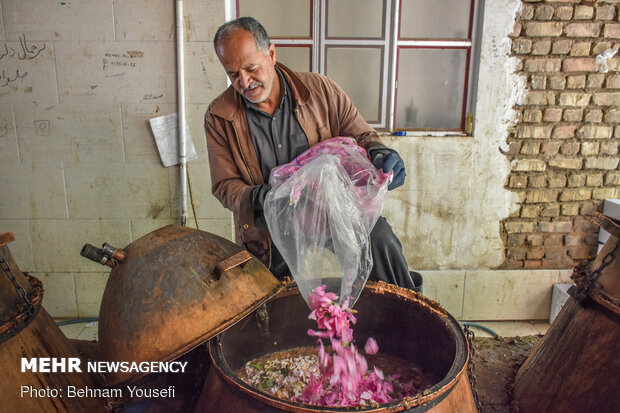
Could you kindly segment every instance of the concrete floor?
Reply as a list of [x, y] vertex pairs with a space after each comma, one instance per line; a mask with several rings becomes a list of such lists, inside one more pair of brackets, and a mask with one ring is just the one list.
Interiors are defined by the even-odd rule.
[[[547, 332], [550, 324], [544, 321], [469, 321], [473, 323], [489, 328], [500, 336], [505, 337], [543, 335]], [[80, 322], [80, 323], [64, 325], [60, 327], [63, 332], [68, 338], [75, 339], [92, 341], [97, 340], [98, 326], [98, 322]], [[471, 325], [470, 329], [475, 333], [476, 337], [492, 337], [491, 333]], [[56, 320], [57, 322], [64, 320]]]

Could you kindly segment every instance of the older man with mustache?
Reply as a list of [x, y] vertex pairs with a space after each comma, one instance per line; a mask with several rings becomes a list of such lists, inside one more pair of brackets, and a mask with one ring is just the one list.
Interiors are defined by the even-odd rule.
[[[205, 116], [205, 124], [213, 194], [224, 206], [233, 212], [236, 232], [236, 241], [257, 257], [279, 278], [289, 275], [288, 267], [271, 241], [262, 212], [262, 204], [269, 189], [268, 180], [272, 168], [285, 164], [316, 143], [337, 136], [349, 136], [355, 138], [359, 145], [366, 149], [375, 166], [394, 173], [394, 178], [388, 189], [393, 189], [403, 184], [405, 177], [404, 163], [396, 151], [383, 145], [378, 134], [362, 117], [343, 90], [330, 79], [320, 74], [295, 72], [276, 61], [276, 50], [262, 25], [255, 18], [244, 17], [226, 23], [219, 28], [213, 41], [216, 53], [232, 84], [210, 104]], [[385, 219], [381, 216], [370, 235], [373, 266], [369, 279], [380, 280], [407, 288], [420, 290], [421, 275], [409, 272], [400, 242]]]

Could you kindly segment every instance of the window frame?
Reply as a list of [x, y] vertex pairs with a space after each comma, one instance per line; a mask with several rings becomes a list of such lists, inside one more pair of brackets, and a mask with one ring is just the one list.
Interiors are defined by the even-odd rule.
[[[481, 30], [477, 27], [480, 14], [481, 0], [470, 0], [470, 13], [468, 23], [468, 39], [414, 39], [401, 37], [401, 13], [403, 0], [383, 0], [383, 38], [347, 38], [327, 36], [328, 15], [327, 10], [329, 0], [306, 0], [310, 3], [310, 37], [298, 38], [271, 37], [272, 43], [277, 47], [310, 47], [310, 64], [312, 72], [326, 74], [327, 51], [329, 47], [349, 47], [382, 48], [380, 97], [378, 122], [368, 123], [374, 128], [382, 132], [391, 133], [400, 132], [407, 136], [467, 136], [471, 131], [466, 131], [468, 114], [474, 115], [475, 109], [474, 91], [476, 83], [475, 74], [478, 64], [478, 44], [477, 33]], [[459, 129], [412, 128], [396, 128], [396, 105], [398, 97], [398, 67], [400, 51], [405, 49], [459, 49], [467, 51], [463, 79], [463, 92], [461, 108], [461, 120]], [[239, 16], [240, 0], [226, 0], [227, 17], [234, 18]]]

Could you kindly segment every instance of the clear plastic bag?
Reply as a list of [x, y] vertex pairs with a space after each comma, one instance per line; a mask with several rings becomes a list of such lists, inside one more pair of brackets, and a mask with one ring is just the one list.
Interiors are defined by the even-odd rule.
[[271, 189], [265, 198], [264, 213], [273, 242], [288, 265], [302, 295], [307, 303], [312, 289], [324, 283], [327, 287], [327, 291], [337, 293], [341, 305], [353, 306], [366, 282], [372, 267], [369, 234], [381, 213], [387, 194], [387, 186], [393, 176], [376, 169], [370, 161], [364, 149], [359, 146], [354, 139], [338, 137], [330, 139], [315, 145], [300, 155], [293, 162], [273, 169], [270, 178]]

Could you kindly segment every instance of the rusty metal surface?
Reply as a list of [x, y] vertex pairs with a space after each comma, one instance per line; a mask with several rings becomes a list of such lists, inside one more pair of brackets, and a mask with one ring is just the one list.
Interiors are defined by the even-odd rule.
[[[312, 324], [306, 318], [309, 311], [296, 288], [289, 287], [267, 303], [270, 321], [269, 331], [263, 332], [261, 325], [250, 317], [209, 342], [213, 363], [219, 374], [210, 373], [211, 383], [208, 379], [195, 412], [219, 411], [223, 413], [232, 413], [240, 405], [248, 412], [340, 412], [344, 411], [393, 412], [451, 411], [457, 406], [463, 411], [474, 412], [476, 408], [471, 391], [458, 391], [459, 396], [452, 395], [454, 389], [459, 385], [469, 388], [466, 370], [469, 360], [469, 350], [466, 338], [458, 322], [435, 302], [415, 292], [381, 282], [376, 283], [368, 282], [356, 306], [358, 322], [355, 327], [356, 341], [364, 342], [366, 336], [372, 335], [376, 338], [383, 351], [423, 366], [443, 379], [419, 395], [376, 408], [352, 409], [309, 406], [277, 399], [248, 385], [234, 375], [234, 371], [247, 361], [257, 356], [285, 349], [316, 344], [312, 338], [305, 344], [304, 332]], [[462, 400], [452, 400], [445, 409], [439, 405], [451, 397], [462, 397]]]
[[10, 231], [0, 234], [0, 247], [1, 247], [15, 240], [13, 233]]
[[28, 324], [29, 320], [33, 318], [40, 307], [44, 292], [42, 284], [37, 278], [24, 274], [19, 268], [7, 246], [5, 245], [0, 247], [0, 258], [4, 259], [10, 268], [11, 274], [23, 289], [23, 292], [30, 302], [34, 307], [35, 313], [29, 315], [29, 307], [16, 289], [9, 275], [5, 271], [0, 269], [0, 343], [15, 335]]
[[[169, 361], [177, 358], [243, 318], [284, 286], [254, 256], [243, 265], [230, 268], [218, 279], [214, 273], [219, 263], [239, 253], [242, 248], [223, 238], [203, 231], [171, 224], [141, 238], [124, 248], [126, 256], [111, 272], [103, 297], [100, 310], [99, 331], [100, 353], [103, 360], [116, 361]], [[106, 378], [106, 384], [110, 386], [135, 380], [140, 377], [140, 373], [110, 373]]]

